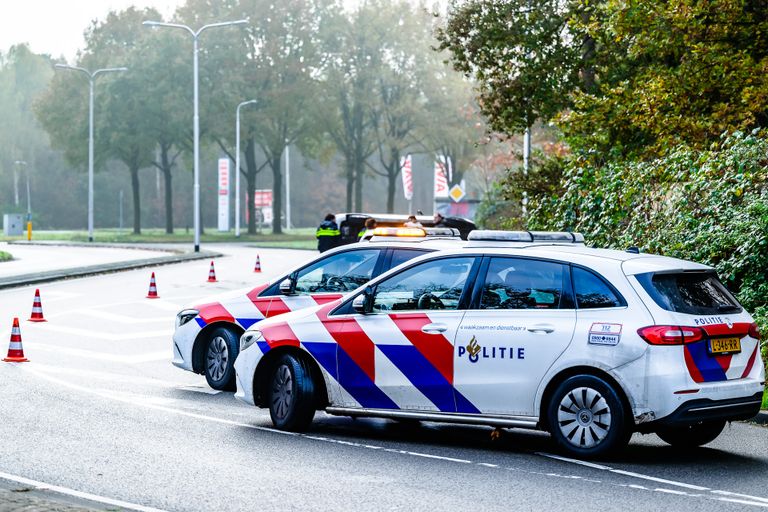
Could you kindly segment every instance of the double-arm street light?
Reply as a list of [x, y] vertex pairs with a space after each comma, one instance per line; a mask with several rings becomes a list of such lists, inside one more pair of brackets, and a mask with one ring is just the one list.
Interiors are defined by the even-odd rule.
[[[256, 104], [258, 100], [248, 100], [239, 103], [236, 109], [236, 136], [235, 171], [236, 176], [235, 179], [235, 236], [240, 237], [240, 153], [240, 108], [249, 104]], [[253, 210], [248, 213], [253, 214]]]
[[193, 38], [193, 70], [194, 92], [194, 114], [193, 118], [194, 126], [194, 186], [193, 190], [194, 202], [194, 251], [199, 253], [200, 239], [200, 195], [199, 172], [199, 133], [198, 70], [198, 42], [200, 34], [210, 28], [247, 24], [249, 20], [238, 20], [235, 21], [216, 23], [205, 25], [196, 31], [188, 26], [181, 24], [152, 21], [144, 21], [143, 25], [151, 27], [166, 27], [186, 30]]
[[89, 82], [89, 138], [88, 161], [88, 238], [89, 242], [93, 242], [94, 217], [94, 190], [93, 186], [94, 176], [94, 85], [96, 77], [102, 74], [127, 71], [127, 67], [107, 68], [103, 68], [92, 71], [84, 68], [62, 64], [56, 64], [57, 68], [73, 70], [81, 72], [88, 76]]

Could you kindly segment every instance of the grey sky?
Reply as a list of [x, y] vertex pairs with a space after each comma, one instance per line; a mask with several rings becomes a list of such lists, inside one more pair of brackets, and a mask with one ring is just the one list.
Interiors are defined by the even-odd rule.
[[133, 5], [140, 7], [153, 6], [165, 15], [171, 14], [177, 5], [183, 4], [183, 0], [0, 0], [0, 51], [6, 52], [12, 45], [25, 42], [30, 44], [33, 51], [39, 53], [48, 53], [54, 56], [64, 56], [71, 61], [78, 50], [84, 46], [83, 33], [93, 19], [102, 19], [112, 10], [121, 10]]

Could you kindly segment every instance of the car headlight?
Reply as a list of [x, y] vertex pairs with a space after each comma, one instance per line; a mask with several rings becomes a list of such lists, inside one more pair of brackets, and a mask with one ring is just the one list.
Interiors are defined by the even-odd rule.
[[180, 327], [184, 325], [196, 317], [199, 313], [199, 311], [194, 309], [186, 309], [181, 311], [177, 314], [176, 321], [176, 328]]
[[262, 332], [258, 330], [249, 330], [244, 333], [240, 340], [240, 351], [243, 351], [255, 343], [263, 338]]

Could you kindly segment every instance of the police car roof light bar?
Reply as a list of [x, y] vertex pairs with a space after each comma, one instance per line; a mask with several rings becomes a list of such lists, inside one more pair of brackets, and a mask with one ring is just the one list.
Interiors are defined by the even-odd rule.
[[536, 242], [584, 243], [584, 238], [581, 233], [569, 232], [522, 231], [486, 230], [474, 230], [469, 233], [468, 241], [492, 241], [515, 242], [531, 243]]
[[444, 228], [422, 228], [425, 232], [428, 237], [460, 238], [460, 233], [458, 229], [454, 228]]
[[407, 237], [426, 237], [427, 235], [426, 231], [421, 228], [394, 228], [382, 227], [374, 229], [373, 236], [384, 236]]

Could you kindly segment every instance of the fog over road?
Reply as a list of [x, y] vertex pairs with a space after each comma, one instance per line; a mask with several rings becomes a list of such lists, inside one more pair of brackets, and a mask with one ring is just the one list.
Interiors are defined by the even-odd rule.
[[[212, 391], [202, 377], [175, 368], [170, 364], [172, 323], [178, 309], [204, 296], [255, 284], [314, 256], [313, 252], [217, 246], [210, 248], [227, 254], [215, 262], [219, 283], [207, 284], [207, 260], [156, 268], [160, 300], [146, 300], [150, 269], [65, 281], [41, 287], [46, 324], [21, 323], [24, 348], [30, 363], [0, 365], [0, 474], [26, 478], [140, 506], [176, 511], [241, 510], [345, 510], [355, 508], [374, 510], [568, 510], [738, 510], [768, 508], [768, 428], [735, 422], [713, 444], [691, 453], [676, 452], [652, 435], [634, 437], [627, 451], [610, 460], [592, 464], [553, 457], [554, 445], [546, 433], [511, 431], [492, 441], [490, 428], [430, 424], [412, 425], [383, 420], [355, 420], [319, 414], [309, 433], [297, 435], [272, 430], [268, 412], [238, 403], [231, 394]], [[0, 297], [0, 342], [7, 342], [12, 317], [28, 318], [34, 287], [5, 290]], [[257, 251], [265, 271], [261, 276], [251, 273]]]

